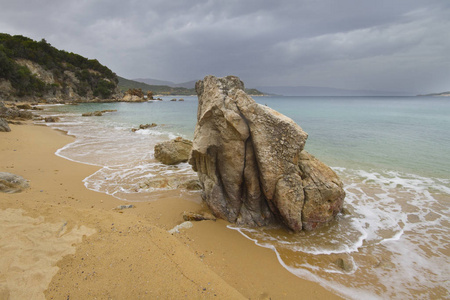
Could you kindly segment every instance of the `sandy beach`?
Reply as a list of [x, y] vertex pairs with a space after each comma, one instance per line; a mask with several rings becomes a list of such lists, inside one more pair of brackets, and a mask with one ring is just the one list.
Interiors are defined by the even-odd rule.
[[[12, 132], [0, 134], [0, 171], [14, 173], [29, 180], [30, 188], [20, 194], [0, 194], [0, 272], [0, 299], [211, 299], [338, 299], [339, 297], [315, 283], [303, 280], [291, 274], [280, 265], [273, 251], [259, 247], [235, 231], [228, 229], [224, 220], [194, 222], [193, 227], [173, 234], [167, 232], [175, 226], [183, 222], [182, 215], [184, 211], [199, 211], [205, 209], [198, 199], [181, 199], [178, 193], [166, 193], [159, 201], [130, 203], [121, 201], [111, 196], [88, 190], [81, 181], [96, 171], [97, 167], [73, 162], [54, 155], [55, 151], [75, 139], [62, 132], [29, 123], [25, 125], [11, 125]], [[114, 208], [131, 203], [135, 208], [119, 210]]]

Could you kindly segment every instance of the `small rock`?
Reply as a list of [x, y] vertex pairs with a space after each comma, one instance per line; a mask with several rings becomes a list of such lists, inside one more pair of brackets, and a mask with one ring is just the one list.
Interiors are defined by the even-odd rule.
[[211, 220], [216, 221], [216, 219], [212, 214], [205, 212], [194, 213], [192, 212], [184, 212], [183, 215], [183, 219], [186, 221], [196, 221]]
[[350, 264], [342, 258], [338, 258], [335, 262], [336, 265], [340, 268], [346, 272], [350, 272], [353, 268], [352, 268], [351, 264]]
[[101, 116], [103, 115], [102, 111], [94, 111], [96, 112], [91, 112], [83, 113], [82, 116]]
[[135, 206], [130, 204], [131, 205], [120, 205], [115, 208], [115, 210], [121, 210], [126, 209], [135, 208]]
[[186, 221], [176, 226], [172, 229], [168, 231], [170, 234], [179, 233], [181, 229], [188, 229], [193, 227], [193, 223], [189, 221]]
[[16, 193], [21, 192], [29, 187], [27, 180], [22, 177], [21, 176], [10, 173], [4, 172], [0, 172], [0, 191], [6, 193]]
[[155, 156], [156, 159], [164, 164], [172, 165], [187, 161], [192, 147], [192, 141], [187, 140], [180, 137], [176, 138], [177, 139], [156, 144], [154, 148]]
[[59, 122], [60, 120], [60, 118], [58, 117], [51, 116], [49, 117], [45, 117], [45, 122]]

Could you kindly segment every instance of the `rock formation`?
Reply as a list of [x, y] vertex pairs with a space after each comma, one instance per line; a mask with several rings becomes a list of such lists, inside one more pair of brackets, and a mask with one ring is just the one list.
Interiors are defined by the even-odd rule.
[[144, 98], [144, 94], [142, 90], [143, 89], [128, 89], [130, 90], [126, 91], [122, 101], [127, 102], [144, 102], [147, 100]]
[[3, 102], [0, 102], [0, 117], [1, 117], [8, 120], [26, 120], [31, 119], [33, 118], [33, 114], [31, 112], [23, 110], [20, 110], [13, 106], [9, 107], [5, 106]]
[[258, 104], [244, 92], [244, 85], [239, 78], [232, 76], [221, 78], [208, 76], [202, 81], [197, 81], [196, 88], [199, 101], [196, 126], [192, 150], [189, 162], [197, 173], [203, 189], [202, 196], [215, 216], [233, 223], [255, 226], [263, 226], [280, 221], [293, 231], [308, 230], [330, 223], [341, 209], [345, 195], [341, 181], [331, 169], [303, 150], [308, 135], [291, 119], [267, 107]]
[[154, 154], [156, 159], [164, 164], [172, 165], [187, 161], [192, 147], [192, 142], [188, 140], [179, 137], [170, 141], [163, 142], [156, 144], [154, 148], [155, 154]]

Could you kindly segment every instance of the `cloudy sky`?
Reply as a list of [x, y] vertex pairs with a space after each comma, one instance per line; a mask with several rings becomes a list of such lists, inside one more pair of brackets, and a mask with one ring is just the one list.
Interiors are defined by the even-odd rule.
[[119, 75], [128, 78], [150, 78], [180, 82], [203, 78], [207, 74], [219, 76], [238, 75], [248, 87], [266, 85], [317, 86], [351, 89], [394, 91], [408, 91], [414, 93], [440, 92], [450, 90], [450, 0], [444, 0], [247, 0], [53, 0], [0, 0], [0, 32], [23, 35], [38, 40], [44, 38], [55, 47], [97, 59]]

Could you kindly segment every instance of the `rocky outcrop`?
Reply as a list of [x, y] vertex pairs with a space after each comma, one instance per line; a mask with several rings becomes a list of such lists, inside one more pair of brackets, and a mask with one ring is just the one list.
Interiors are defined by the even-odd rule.
[[139, 130], [144, 130], [150, 128], [156, 127], [157, 125], [156, 123], [153, 123], [149, 124], [141, 124], [140, 123], [139, 128], [132, 128], [131, 131], [134, 132], [135, 132]]
[[244, 84], [237, 77], [231, 76], [223, 78], [208, 76], [202, 81], [197, 82], [196, 87], [199, 101], [196, 126], [192, 150], [189, 162], [198, 174], [203, 190], [202, 196], [215, 216], [235, 223], [256, 226], [264, 226], [279, 220], [293, 231], [310, 230], [331, 222], [342, 207], [345, 194], [340, 180], [331, 169], [303, 150], [308, 135], [291, 119], [267, 107], [258, 104], [244, 92]]
[[187, 162], [192, 146], [192, 142], [188, 140], [178, 137], [178, 138], [168, 141], [156, 144], [154, 148], [155, 156], [156, 159], [164, 164], [171, 165], [177, 164], [183, 162]]
[[4, 172], [0, 172], [0, 192], [9, 193], [16, 193], [21, 192], [29, 187], [27, 180], [26, 180], [22, 177], [21, 176], [10, 173]]
[[147, 100], [144, 98], [144, 94], [142, 90], [143, 89], [129, 89], [129, 90], [125, 92], [124, 96], [122, 99], [123, 102], [144, 102]]
[[0, 118], [0, 132], [10, 132], [11, 130], [7, 122], [2, 118]]
[[33, 118], [33, 114], [30, 112], [25, 110], [21, 110], [13, 106], [8, 107], [3, 104], [5, 103], [1, 102], [0, 103], [0, 117], [9, 120], [28, 120]]

